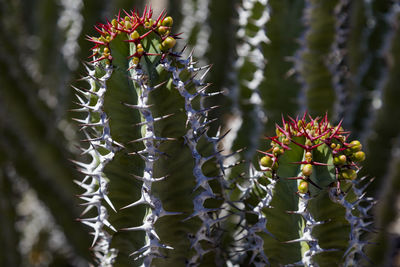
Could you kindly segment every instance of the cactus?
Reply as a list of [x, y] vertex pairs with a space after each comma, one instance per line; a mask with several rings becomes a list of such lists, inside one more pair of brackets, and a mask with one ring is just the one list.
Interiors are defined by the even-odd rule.
[[309, 118], [305, 115], [301, 118], [282, 120], [282, 126], [276, 126], [276, 136], [267, 138], [271, 140], [271, 148], [266, 151], [260, 161], [261, 171], [256, 171], [252, 178], [251, 193], [243, 198], [249, 207], [255, 207], [248, 213], [258, 216], [256, 220], [249, 217], [250, 228], [246, 226], [248, 230], [247, 240], [248, 248], [253, 254], [250, 262], [266, 265], [288, 264], [288, 266], [331, 266], [335, 265], [356, 266], [364, 256], [364, 241], [360, 239], [362, 233], [368, 232], [368, 212], [374, 204], [373, 200], [363, 196], [364, 188], [360, 187], [357, 177], [360, 162], [366, 158], [359, 141], [348, 142], [348, 133], [343, 130], [340, 122], [336, 127], [330, 124], [326, 115], [322, 118]]
[[[92, 26], [94, 22], [131, 7], [129, 1], [104, 2], [81, 0], [53, 2], [20, 0], [0, 2], [1, 56], [0, 124], [1, 210], [0, 222], [8, 229], [0, 231], [3, 252], [0, 256], [0, 265], [86, 265], [88, 260], [103, 266], [169, 265], [210, 266], [237, 265], [251, 266], [278, 265], [394, 265], [398, 212], [393, 209], [399, 177], [398, 170], [399, 110], [396, 104], [398, 77], [399, 3], [391, 1], [370, 0], [294, 1], [283, 0], [199, 1], [162, 1], [173, 18], [172, 29], [167, 25], [152, 27], [144, 21], [137, 29], [139, 43], [128, 25], [141, 16], [135, 12], [122, 15], [97, 26], [99, 33]], [[288, 149], [266, 148], [260, 138], [273, 135], [282, 114], [295, 118], [306, 111], [313, 117], [327, 113], [327, 117], [313, 119], [307, 116], [293, 121], [315, 122], [322, 125], [329, 119], [332, 126], [341, 125], [353, 134], [342, 133], [349, 147], [353, 138], [361, 141], [364, 152], [338, 153], [324, 143], [308, 152], [296, 144], [304, 144], [289, 134]], [[87, 33], [93, 42], [108, 35], [102, 30], [110, 31], [110, 41], [100, 41], [92, 51], [91, 63], [78, 64], [93, 43], [84, 39]], [[319, 160], [329, 165], [317, 166], [307, 162], [321, 152], [328, 151], [327, 157]], [[41, 201], [28, 201], [25, 192], [34, 192]], [[77, 104], [71, 101], [74, 91], [67, 87], [72, 83], [78, 93]], [[64, 234], [60, 244], [53, 246], [53, 236], [60, 236], [60, 230]], [[291, 176], [304, 179], [287, 179], [286, 170], [296, 170]], [[380, 206], [372, 210], [373, 196], [379, 200]], [[289, 164], [291, 156], [300, 158], [293, 161], [304, 164]], [[136, 4], [140, 11], [145, 5], [143, 0]], [[284, 123], [296, 127], [288, 116]], [[31, 231], [40, 219], [39, 231]], [[321, 181], [315, 179], [325, 167]], [[78, 179], [74, 164], [83, 175]], [[278, 127], [277, 140], [284, 139]], [[76, 81], [84, 71], [87, 77]], [[81, 113], [66, 112], [78, 108]], [[148, 9], [144, 17], [151, 20]], [[72, 122], [72, 115], [76, 116], [77, 123]], [[91, 229], [93, 236], [84, 234]], [[272, 177], [273, 170], [280, 178]], [[367, 233], [378, 228], [378, 233]]]
[[[263, 172], [255, 171], [258, 175], [249, 177], [251, 187], [241, 186], [233, 181], [226, 181], [226, 160], [235, 154], [222, 154], [218, 146], [224, 135], [219, 131], [216, 136], [208, 136], [209, 125], [215, 120], [209, 118], [208, 111], [214, 109], [204, 105], [204, 98], [220, 94], [207, 92], [208, 86], [204, 79], [210, 67], [196, 67], [191, 54], [186, 59], [181, 52], [173, 51], [179, 37], [173, 33], [173, 18], [162, 13], [154, 20], [151, 9], [146, 8], [142, 15], [134, 11], [123, 16], [119, 13], [111, 22], [96, 25], [97, 37], [87, 37], [94, 45], [92, 59], [87, 68], [89, 74], [83, 79], [89, 83], [89, 88], [76, 88], [79, 108], [75, 111], [86, 113], [84, 117], [77, 119], [89, 145], [82, 150], [91, 160], [87, 162], [75, 162], [85, 179], [75, 182], [86, 191], [78, 196], [86, 207], [79, 220], [92, 228], [95, 261], [101, 266], [111, 266], [115, 264], [139, 264], [159, 266], [185, 263], [189, 266], [210, 265], [222, 266], [228, 259], [234, 264], [288, 264], [316, 266], [318, 261], [314, 255], [340, 249], [336, 256], [328, 256], [323, 259], [331, 264], [347, 248], [345, 263], [358, 259], [357, 255], [363, 255], [363, 241], [359, 239], [365, 214], [352, 214], [363, 199], [361, 194], [354, 193], [357, 189], [357, 182], [341, 185], [346, 180], [355, 181], [359, 167], [357, 162], [363, 161], [365, 156], [359, 141], [347, 142], [347, 133], [338, 125], [334, 127], [328, 121], [327, 115], [322, 119], [292, 119], [277, 128], [277, 136], [270, 138], [273, 146], [260, 161]], [[237, 240], [237, 230], [230, 227], [228, 220], [239, 220], [244, 236]], [[332, 229], [345, 225], [334, 242], [327, 237], [332, 238]], [[236, 187], [244, 192], [239, 201], [245, 207], [237, 209]], [[234, 246], [242, 247], [244, 253], [231, 251]], [[355, 200], [347, 198], [348, 190], [355, 194]], [[313, 227], [322, 224], [316, 235]], [[250, 259], [238, 255], [250, 254]], [[285, 249], [290, 256], [283, 257]], [[324, 212], [319, 209], [321, 205], [325, 206]], [[269, 235], [257, 235], [262, 231]]]
[[[165, 264], [171, 264], [188, 255], [188, 264], [194, 263], [208, 252], [201, 243], [205, 240], [215, 247], [218, 230], [220, 198], [223, 194], [223, 182], [221, 178], [224, 158], [216, 148], [220, 138], [207, 136], [207, 126], [213, 121], [206, 117], [209, 109], [202, 104], [205, 98], [219, 93], [207, 93], [207, 85], [203, 80], [210, 67], [196, 67], [191, 55], [184, 60], [180, 53], [171, 52], [179, 36], [172, 34], [173, 18], [162, 13], [153, 21], [151, 9], [145, 9], [143, 16], [135, 12], [122, 14], [106, 24], [100, 24], [95, 28], [101, 36], [88, 38], [95, 44], [93, 48], [93, 60], [88, 68], [88, 76], [84, 78], [90, 85], [89, 89], [76, 89], [83, 97], [78, 96], [81, 111], [87, 113], [86, 117], [77, 120], [80, 124], [90, 146], [83, 152], [91, 157], [90, 163], [76, 162], [81, 172], [85, 174], [84, 180], [77, 183], [86, 190], [80, 197], [88, 207], [83, 214], [96, 207], [95, 217], [79, 219], [84, 223], [92, 227], [94, 231], [93, 247], [98, 256], [97, 261], [105, 266], [114, 262], [124, 262], [127, 255], [134, 256], [148, 266], [157, 262], [156, 258], [169, 257]], [[113, 241], [105, 226], [114, 231], [129, 231], [121, 242], [128, 242], [128, 246], [122, 246]], [[182, 238], [183, 229], [190, 229], [190, 239]], [[190, 245], [197, 252], [191, 256], [186, 251]], [[158, 220], [165, 220], [164, 225], [157, 228]], [[131, 181], [130, 175], [138, 181]], [[110, 199], [113, 194], [117, 201]], [[168, 219], [164, 216], [177, 217]]]

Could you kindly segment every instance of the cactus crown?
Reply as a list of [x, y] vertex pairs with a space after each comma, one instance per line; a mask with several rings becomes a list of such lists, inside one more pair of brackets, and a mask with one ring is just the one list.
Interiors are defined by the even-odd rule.
[[111, 44], [114, 39], [121, 38], [126, 42], [131, 43], [130, 48], [131, 54], [129, 57], [133, 63], [132, 67], [137, 66], [140, 62], [143, 56], [160, 56], [164, 58], [176, 44], [177, 35], [171, 35], [171, 28], [173, 24], [173, 19], [169, 15], [167, 18], [163, 11], [156, 20], [152, 19], [153, 12], [151, 8], [146, 8], [141, 16], [135, 10], [130, 13], [125, 12], [126, 16], [122, 17], [120, 11], [117, 17], [110, 22], [108, 20], [106, 24], [98, 24], [95, 28], [101, 37], [88, 37], [88, 40], [95, 43], [92, 56], [98, 57], [93, 62], [104, 61], [107, 65], [111, 63], [113, 59]]
[[[363, 228], [359, 226], [365, 224], [366, 213], [358, 205], [362, 198], [362, 190], [358, 189], [358, 183], [360, 179], [356, 180], [360, 162], [364, 160], [365, 156], [359, 141], [348, 141], [350, 133], [341, 128], [341, 122], [337, 125], [331, 125], [326, 114], [323, 118], [313, 118], [305, 113], [302, 118], [282, 118], [282, 126], [276, 125], [276, 136], [266, 138], [271, 140], [271, 148], [266, 151], [259, 151], [265, 155], [260, 160], [260, 167], [263, 172], [254, 183], [258, 200], [257, 209], [264, 210], [256, 223], [249, 231], [249, 240], [260, 240], [252, 233], [259, 231], [256, 226], [261, 222], [265, 225], [264, 232], [269, 232], [273, 238], [268, 237], [264, 239], [263, 248], [266, 253], [260, 260], [264, 263], [293, 263], [297, 265], [314, 266], [319, 263], [318, 257], [313, 256], [320, 254], [343, 257], [346, 267], [358, 255], [364, 255], [363, 246], [354, 245], [363, 243], [360, 238]], [[349, 240], [343, 235], [339, 238], [334, 236], [332, 229], [342, 229], [347, 223], [350, 225]], [[285, 249], [280, 248], [280, 253], [269, 248], [277, 243], [274, 238], [287, 244]], [[285, 251], [291, 251], [286, 258], [280, 256]], [[345, 211], [346, 215], [345, 220], [337, 215]], [[353, 214], [353, 209], [358, 211], [362, 214], [358, 217]], [[260, 247], [250, 247], [254, 251], [260, 250]], [[278, 226], [283, 224], [288, 225], [283, 229]], [[250, 204], [254, 206], [254, 200], [249, 200]], [[301, 256], [295, 254], [301, 250]], [[319, 230], [313, 230], [317, 225]], [[332, 203], [339, 203], [335, 207]], [[368, 209], [372, 206], [368, 203]], [[269, 255], [267, 261], [265, 255]], [[346, 252], [342, 254], [341, 250]]]
[[[349, 143], [348, 138], [350, 133], [345, 131], [341, 126], [341, 122], [335, 126], [331, 125], [326, 115], [322, 118], [313, 118], [304, 114], [303, 118], [298, 118], [294, 119], [290, 117], [287, 121], [282, 117], [282, 126], [276, 125], [276, 136], [266, 138], [271, 140], [271, 148], [265, 152], [261, 152], [266, 155], [260, 159], [261, 168], [269, 173], [271, 178], [278, 178], [280, 159], [291, 150], [299, 151], [298, 160], [290, 163], [294, 164], [301, 165], [301, 171], [297, 177], [290, 178], [302, 180], [299, 184], [299, 192], [304, 193], [308, 191], [308, 185], [304, 182], [311, 183], [316, 189], [321, 189], [326, 186], [336, 184], [339, 193], [340, 183], [341, 180], [352, 180], [356, 179], [359, 168], [359, 163], [365, 159], [365, 154], [361, 151], [362, 147], [361, 143], [356, 140]], [[317, 175], [316, 171], [320, 173], [323, 172], [328, 175]]]

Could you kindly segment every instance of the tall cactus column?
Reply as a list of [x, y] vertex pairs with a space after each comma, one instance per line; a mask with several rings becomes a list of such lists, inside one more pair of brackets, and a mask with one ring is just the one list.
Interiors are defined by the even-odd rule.
[[[91, 85], [89, 89], [77, 89], [85, 98], [78, 96], [82, 111], [86, 112], [86, 117], [78, 119], [88, 137], [89, 148], [85, 151], [93, 157], [90, 163], [78, 163], [86, 177], [82, 182], [77, 183], [87, 191], [81, 197], [90, 208], [95, 200], [99, 211], [92, 217], [79, 219], [96, 230], [93, 245], [99, 263], [108, 266], [114, 262], [125, 265], [142, 264], [146, 266], [180, 264], [196, 265], [203, 261], [214, 262], [218, 253], [216, 239], [223, 232], [218, 230], [218, 222], [224, 219], [219, 216], [224, 184], [222, 177], [224, 156], [216, 149], [220, 138], [206, 135], [210, 122], [206, 115], [211, 108], [204, 107], [203, 99], [219, 93], [206, 93], [208, 86], [203, 80], [210, 67], [196, 67], [191, 56], [184, 60], [181, 53], [172, 52], [179, 36], [171, 34], [173, 19], [163, 13], [156, 19], [152, 19], [152, 9], [145, 9], [143, 15], [133, 12], [118, 16], [110, 22], [95, 26], [100, 36], [88, 38], [95, 44], [87, 78]], [[100, 246], [99, 237], [107, 238], [107, 245]], [[113, 210], [111, 214], [103, 202], [107, 202]], [[108, 227], [117, 233], [110, 232], [104, 226]]]

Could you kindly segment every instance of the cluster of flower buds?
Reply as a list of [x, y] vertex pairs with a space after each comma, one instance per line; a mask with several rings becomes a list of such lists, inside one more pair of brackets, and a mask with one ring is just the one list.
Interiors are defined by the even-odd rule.
[[[338, 191], [340, 187], [340, 180], [353, 180], [357, 178], [358, 164], [365, 159], [365, 154], [362, 150], [362, 146], [360, 142], [356, 140], [351, 142], [347, 141], [349, 134], [341, 126], [341, 122], [336, 126], [332, 126], [328, 120], [327, 115], [322, 118], [313, 118], [305, 114], [301, 119], [298, 118], [294, 119], [290, 117], [288, 121], [282, 118], [282, 126], [276, 125], [276, 136], [266, 138], [271, 140], [271, 148], [265, 152], [259, 151], [265, 155], [260, 160], [261, 169], [271, 174], [271, 177], [275, 179], [279, 178], [277, 174], [279, 168], [284, 168], [290, 166], [280, 166], [279, 158], [286, 153], [291, 153], [291, 146], [295, 146], [300, 147], [303, 151], [301, 161], [291, 163], [301, 165], [301, 172], [298, 177], [292, 177], [289, 179], [298, 179], [302, 180], [298, 184], [298, 192], [304, 194], [309, 191], [309, 183], [320, 189], [322, 188], [318, 184], [310, 178], [313, 173], [315, 166], [333, 166], [331, 175], [335, 178]], [[313, 160], [313, 155], [322, 149], [326, 149], [330, 154], [324, 163]]]
[[[116, 38], [121, 35], [125, 42], [134, 43], [133, 53], [129, 56], [134, 66], [138, 65], [143, 55], [164, 55], [174, 47], [176, 43], [176, 39], [178, 35], [171, 35], [171, 28], [173, 24], [173, 19], [169, 16], [166, 17], [163, 11], [156, 20], [152, 20], [152, 9], [147, 9], [142, 15], [140, 15], [134, 11], [130, 14], [126, 12], [126, 16], [122, 17], [120, 12], [117, 17], [110, 22], [109, 21], [105, 24], [98, 24], [95, 28], [100, 35], [100, 37], [88, 37], [88, 40], [95, 43], [91, 57], [95, 57], [94, 62], [105, 60], [104, 61], [107, 65], [110, 64], [113, 58], [111, 52], [110, 43]], [[157, 38], [160, 43], [158, 47], [159, 51], [145, 51], [143, 40], [146, 38]]]

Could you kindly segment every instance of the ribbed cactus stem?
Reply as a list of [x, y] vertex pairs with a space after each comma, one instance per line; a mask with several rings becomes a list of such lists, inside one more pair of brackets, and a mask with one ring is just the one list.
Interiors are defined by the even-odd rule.
[[342, 191], [339, 195], [335, 189], [331, 189], [329, 193], [331, 199], [344, 207], [346, 211], [345, 216], [346, 219], [349, 223], [351, 228], [349, 236], [349, 242], [348, 247], [344, 255], [344, 266], [359, 266], [361, 260], [368, 259], [364, 251], [365, 245], [370, 243], [362, 239], [362, 235], [371, 231], [370, 228], [372, 221], [367, 221], [370, 216], [369, 213], [375, 203], [374, 199], [370, 197], [364, 197], [366, 188], [372, 180], [371, 180], [365, 185], [361, 187], [361, 183], [367, 178], [366, 177], [352, 182], [352, 188], [356, 198], [354, 201], [345, 200], [347, 195]]
[[[298, 74], [298, 80], [302, 88], [299, 94], [299, 102], [300, 112], [310, 112], [311, 115], [321, 114], [328, 111], [333, 116], [333, 110], [336, 99], [336, 93], [333, 87], [332, 80], [332, 75], [329, 69], [327, 59], [331, 53], [331, 44], [334, 39], [334, 19], [333, 15], [336, 1], [305, 0], [302, 21], [305, 29], [299, 41], [300, 45], [294, 57], [294, 69]], [[314, 74], [318, 72], [318, 76]]]
[[[257, 222], [249, 228], [246, 239], [250, 241], [246, 249], [248, 251], [252, 251], [253, 254], [250, 260], [250, 264], [253, 263], [257, 266], [264, 266], [270, 264], [267, 256], [264, 250], [264, 240], [256, 233], [263, 232], [272, 235], [266, 228], [267, 222], [268, 219], [262, 209], [271, 208], [270, 204], [272, 200], [275, 187], [277, 181], [275, 179], [267, 178], [269, 182], [268, 186], [261, 185], [256, 179], [254, 182], [263, 192], [264, 196], [253, 210], [253, 211], [257, 216]], [[263, 175], [262, 171], [260, 174]]]
[[302, 266], [316, 267], [319, 265], [313, 260], [313, 256], [324, 251], [326, 251], [319, 246], [317, 239], [312, 235], [313, 228], [318, 225], [324, 223], [316, 221], [308, 209], [308, 202], [312, 199], [308, 193], [303, 194], [299, 192], [298, 210], [290, 213], [301, 215], [304, 221], [304, 227], [302, 232], [302, 236], [298, 239], [290, 241], [287, 243], [296, 242], [306, 242], [308, 246], [308, 250], [305, 251], [302, 256], [302, 260], [299, 262], [294, 264], [295, 267], [297, 265]]
[[[254, 154], [264, 127], [263, 126], [267, 119], [263, 106], [263, 102], [260, 95], [259, 88], [264, 78], [264, 71], [266, 63], [262, 49], [262, 45], [269, 42], [265, 29], [265, 25], [269, 19], [269, 9], [267, 5], [267, 0], [244, 0], [238, 10], [238, 22], [237, 39], [241, 41], [236, 49], [238, 57], [234, 65], [236, 75], [232, 75], [234, 85], [230, 88], [234, 103], [233, 107], [235, 115], [238, 119], [231, 122], [241, 124], [240, 130], [236, 125], [229, 126], [229, 128], [238, 129], [238, 133], [231, 131], [232, 136], [238, 135], [235, 139], [240, 139], [242, 135], [246, 135], [247, 144], [235, 144], [239, 141], [235, 140], [234, 144], [235, 149], [241, 146], [246, 146], [245, 159], [250, 160]], [[253, 25], [252, 30], [249, 30], [249, 25]], [[262, 10], [261, 15], [258, 15], [260, 9]], [[250, 132], [248, 128], [252, 128]]]
[[[85, 214], [94, 207], [97, 209], [97, 217], [78, 219], [83, 223], [94, 229], [94, 237], [92, 245], [96, 256], [96, 260], [100, 263], [112, 262], [118, 251], [110, 248], [111, 237], [103, 228], [105, 226], [116, 232], [116, 229], [112, 226], [108, 220], [108, 213], [107, 208], [103, 205], [103, 201], [108, 203], [112, 210], [116, 211], [113, 205], [107, 195], [108, 179], [104, 173], [104, 169], [108, 162], [112, 160], [115, 154], [122, 146], [113, 140], [110, 134], [110, 129], [107, 115], [104, 111], [104, 97], [107, 90], [106, 82], [110, 77], [112, 73], [112, 68], [106, 69], [104, 75], [96, 79], [96, 70], [88, 68], [88, 75], [86, 78], [90, 85], [90, 89], [86, 91], [74, 88], [87, 99], [83, 99], [77, 95], [81, 108], [76, 111], [87, 112], [86, 118], [82, 120], [76, 119], [80, 123], [89, 143], [89, 148], [83, 152], [92, 158], [92, 162], [87, 164], [76, 161], [79, 171], [86, 175], [82, 182], [77, 184], [87, 191], [80, 195], [80, 198], [85, 201], [82, 205], [87, 206], [81, 215]], [[101, 154], [96, 150], [100, 148], [107, 150], [107, 154]], [[91, 101], [93, 95], [97, 100], [96, 104], [92, 106]], [[99, 115], [98, 121], [93, 122], [93, 114]], [[99, 63], [95, 63], [93, 67], [95, 68]], [[98, 240], [99, 244], [95, 245]]]
[[[318, 266], [320, 263], [315, 255], [327, 251], [338, 253], [347, 241], [343, 235], [338, 239], [336, 244], [324, 249], [320, 246], [324, 240], [326, 234], [331, 234], [332, 227], [343, 227], [343, 222], [330, 222], [334, 215], [343, 211], [329, 199], [328, 194], [333, 190], [339, 195], [348, 190], [357, 178], [358, 164], [366, 158], [359, 141], [355, 140], [351, 142], [347, 141], [349, 132], [344, 131], [340, 123], [335, 126], [329, 122], [327, 113], [323, 118], [312, 118], [306, 114], [300, 118], [286, 120], [282, 117], [282, 126], [276, 125], [276, 136], [268, 137], [271, 141], [271, 148], [264, 152], [260, 151], [263, 155], [260, 161], [260, 169], [265, 173], [251, 183], [255, 185], [252, 193], [248, 199], [250, 206], [254, 201], [254, 195], [263, 200], [257, 204], [253, 212], [258, 215], [258, 221], [265, 221], [266, 225], [274, 238], [263, 234], [264, 249], [272, 266], [276, 263], [284, 263], [288, 266]], [[282, 257], [283, 249], [272, 249], [273, 245], [282, 241], [286, 246], [286, 251], [293, 252], [286, 257]], [[351, 225], [355, 225], [354, 220], [363, 217], [355, 213]], [[358, 199], [364, 199], [363, 195], [357, 191]], [[350, 207], [344, 207], [351, 212], [357, 206]], [[352, 230], [350, 235], [360, 235]], [[322, 205], [326, 207], [326, 211], [321, 209]], [[360, 244], [357, 236], [355, 243]], [[327, 220], [331, 224], [324, 224]], [[318, 226], [318, 231], [313, 231]], [[269, 205], [274, 208], [268, 209]]]
[[299, 47], [291, 59], [293, 63], [293, 71], [296, 75], [297, 82], [301, 85], [297, 100], [300, 109], [299, 111], [303, 113], [307, 111], [307, 94], [308, 88], [305, 77], [301, 75], [304, 64], [302, 60], [302, 55], [308, 52], [309, 50], [307, 46], [307, 36], [311, 30], [310, 28], [311, 12], [311, 5], [310, 0], [305, 0], [304, 3], [303, 13], [301, 19], [303, 23], [304, 27], [304, 31], [303, 32], [297, 41], [299, 43]]
[[[350, 30], [361, 31], [360, 38], [354, 43], [355, 48], [349, 47], [349, 53], [353, 54], [361, 58], [359, 64], [358, 62], [353, 71], [351, 68], [351, 63], [349, 59], [350, 67], [350, 71], [354, 72], [352, 82], [353, 80], [353, 92], [352, 101], [350, 101], [346, 107], [347, 112], [345, 124], [349, 125], [353, 125], [359, 118], [357, 111], [361, 104], [365, 95], [365, 89], [362, 84], [373, 62], [374, 55], [376, 54], [367, 52], [370, 46], [369, 39], [373, 33], [375, 26], [376, 28], [377, 21], [373, 14], [372, 1], [368, 0], [365, 0], [360, 2], [361, 9], [363, 12], [356, 8], [353, 10], [363, 15], [354, 16], [354, 17], [364, 21], [359, 22], [353, 19], [355, 24], [350, 26]], [[360, 28], [361, 23], [365, 23], [366, 21], [369, 26]], [[352, 36], [350, 31], [350, 37]]]
[[204, 65], [204, 58], [209, 46], [209, 40], [211, 32], [210, 27], [208, 23], [209, 11], [209, 0], [198, 1], [192, 0], [182, 1], [182, 14], [184, 14], [182, 25], [179, 31], [183, 33], [183, 38], [189, 42], [188, 45], [194, 48], [194, 53], [196, 57], [200, 59], [200, 63]]
[[379, 79], [375, 81], [375, 86], [370, 89], [371, 100], [371, 105], [370, 105], [363, 122], [363, 130], [360, 134], [361, 136], [360, 138], [362, 142], [366, 142], [368, 137], [373, 136], [374, 125], [378, 119], [378, 114], [383, 104], [382, 101], [382, 95], [386, 93], [384, 88], [389, 84], [392, 77], [390, 72], [393, 68], [394, 63], [393, 56], [393, 48], [396, 47], [398, 40], [398, 30], [397, 32], [400, 10], [400, 3], [394, 2], [390, 8], [390, 12], [384, 17], [385, 21], [392, 30], [388, 30], [385, 35], [383, 39], [380, 56], [384, 59], [384, 68], [388, 71], [381, 71]]
[[111, 248], [110, 245], [112, 240], [112, 236], [106, 232], [102, 231], [99, 236], [99, 240], [95, 245], [93, 251], [94, 249], [94, 256], [98, 263], [100, 267], [112, 267], [119, 251], [114, 248]]
[[348, 31], [349, 17], [345, 10], [349, 9], [350, 4], [350, 0], [340, 0], [337, 4], [334, 10], [334, 15], [336, 19], [335, 26], [335, 37], [330, 50], [329, 59], [326, 63], [332, 75], [332, 82], [337, 98], [334, 104], [334, 112], [335, 116], [334, 120], [336, 120], [343, 117], [344, 115], [346, 104], [347, 106], [348, 96], [345, 87], [347, 66], [346, 65], [346, 44]]
[[143, 225], [138, 227], [125, 228], [126, 231], [145, 231], [146, 237], [146, 242], [144, 246], [131, 254], [131, 256], [136, 256], [135, 259], [144, 258], [143, 266], [151, 266], [153, 258], [160, 257], [164, 257], [160, 249], [173, 249], [172, 247], [162, 244], [159, 237], [155, 231], [155, 222], [161, 217], [168, 215], [175, 215], [180, 213], [172, 212], [167, 212], [163, 209], [161, 201], [152, 194], [152, 186], [153, 182], [161, 181], [167, 177], [154, 178], [154, 164], [157, 160], [160, 154], [156, 146], [156, 142], [168, 140], [169, 138], [158, 137], [155, 133], [154, 128], [154, 118], [150, 109], [149, 100], [149, 93], [156, 88], [147, 85], [145, 75], [142, 70], [136, 67], [132, 71], [132, 80], [138, 85], [140, 92], [137, 105], [126, 105], [139, 110], [142, 117], [142, 123], [144, 130], [142, 140], [145, 148], [133, 154], [139, 154], [145, 163], [143, 173], [143, 177], [135, 176], [139, 180], [143, 181], [141, 191], [141, 198], [133, 203], [128, 205], [124, 208], [132, 207], [137, 205], [144, 204], [150, 207], [150, 212], [148, 212], [143, 221]]
[[[211, 159], [218, 157], [220, 152], [216, 151], [211, 155], [206, 157], [201, 155], [197, 148], [198, 143], [201, 138], [206, 135], [206, 130], [209, 123], [207, 120], [207, 111], [211, 108], [204, 108], [197, 110], [193, 107], [192, 102], [196, 97], [203, 97], [215, 95], [213, 93], [209, 94], [204, 92], [207, 87], [203, 80], [210, 67], [205, 67], [195, 68], [191, 55], [185, 60], [178, 60], [178, 62], [184, 66], [181, 68], [175, 67], [167, 59], [161, 63], [166, 70], [172, 73], [173, 81], [174, 86], [185, 100], [185, 110], [187, 118], [187, 124], [189, 128], [184, 137], [187, 145], [191, 152], [194, 162], [193, 173], [196, 183], [193, 192], [199, 188], [205, 190], [193, 198], [193, 212], [186, 220], [196, 217], [202, 221], [202, 225], [195, 235], [190, 237], [191, 246], [197, 252], [187, 263], [188, 266], [197, 266], [200, 262], [205, 254], [212, 250], [204, 250], [200, 242], [206, 241], [212, 244], [213, 247], [217, 248], [217, 240], [211, 234], [217, 223], [224, 219], [213, 216], [212, 214], [217, 214], [220, 208], [214, 209], [206, 208], [204, 204], [206, 200], [217, 198], [209, 182], [216, 179], [218, 180], [222, 179], [222, 169], [219, 175], [212, 177], [207, 177], [202, 168], [205, 163]], [[192, 77], [189, 81], [195, 85], [196, 89], [194, 93], [190, 93], [186, 88], [187, 83], [181, 79], [181, 71], [188, 71]], [[194, 78], [195, 74], [205, 69], [205, 73], [198, 79]]]

